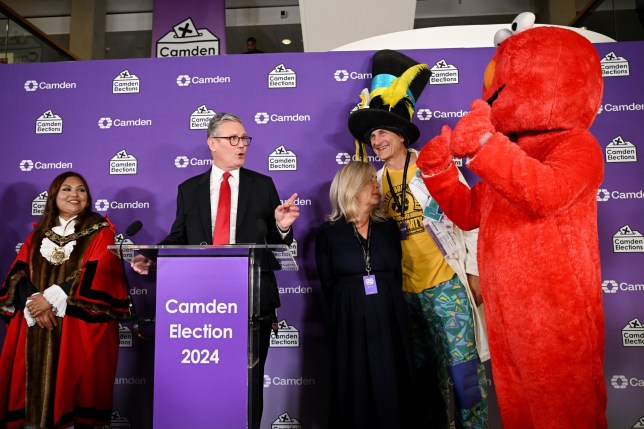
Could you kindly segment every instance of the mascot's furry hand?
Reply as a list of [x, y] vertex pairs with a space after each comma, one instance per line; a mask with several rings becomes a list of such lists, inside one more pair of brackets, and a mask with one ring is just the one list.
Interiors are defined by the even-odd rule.
[[450, 146], [451, 153], [455, 156], [461, 158], [468, 156], [474, 156], [482, 146], [496, 130], [492, 124], [490, 119], [491, 109], [487, 102], [479, 99], [474, 101], [471, 106], [471, 111], [458, 122], [451, 137]]
[[441, 129], [441, 134], [428, 141], [420, 152], [417, 159], [416, 164], [424, 175], [431, 175], [436, 174], [446, 169], [451, 164], [451, 158], [449, 149], [451, 130], [449, 126], [445, 125]]

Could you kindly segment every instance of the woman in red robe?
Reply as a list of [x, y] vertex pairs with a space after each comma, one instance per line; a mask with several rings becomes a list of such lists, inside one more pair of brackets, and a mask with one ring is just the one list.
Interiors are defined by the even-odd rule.
[[128, 317], [128, 300], [119, 258], [107, 250], [108, 245], [114, 244], [115, 229], [109, 220], [91, 211], [92, 201], [88, 185], [82, 176], [73, 172], [65, 172], [54, 179], [49, 188], [45, 211], [34, 231], [27, 237], [0, 290], [0, 305], [7, 318], [7, 333], [0, 357], [0, 427], [67, 428], [73, 426], [77, 429], [109, 424], [112, 408], [113, 383], [117, 364], [119, 341], [119, 321]]

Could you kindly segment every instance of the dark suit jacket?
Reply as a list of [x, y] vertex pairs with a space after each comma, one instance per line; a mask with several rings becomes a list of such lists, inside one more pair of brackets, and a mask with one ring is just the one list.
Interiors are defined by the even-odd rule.
[[[264, 234], [267, 244], [291, 244], [293, 239], [292, 228], [283, 240], [276, 225], [274, 214], [275, 209], [280, 203], [275, 185], [270, 177], [241, 167], [240, 171], [235, 240], [237, 244], [264, 244]], [[213, 238], [210, 197], [210, 171], [193, 177], [180, 184], [178, 189], [176, 217], [169, 234], [159, 245], [189, 245], [212, 244]], [[260, 301], [260, 312], [267, 315], [280, 305], [277, 283], [274, 274], [265, 261], [262, 266]]]

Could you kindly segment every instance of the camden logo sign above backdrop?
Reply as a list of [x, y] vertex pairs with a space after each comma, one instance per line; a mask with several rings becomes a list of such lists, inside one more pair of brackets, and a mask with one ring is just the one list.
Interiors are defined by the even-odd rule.
[[[294, 227], [295, 240], [289, 250], [300, 270], [276, 272], [281, 303], [278, 313], [279, 330], [270, 339], [262, 429], [319, 429], [334, 426], [327, 421], [328, 345], [328, 313], [316, 274], [313, 237], [330, 210], [329, 185], [338, 169], [355, 158], [355, 143], [347, 128], [347, 114], [359, 99], [360, 91], [371, 84], [371, 52], [330, 52], [298, 54], [231, 55], [178, 58], [18, 64], [0, 66], [0, 92], [8, 102], [0, 104], [0, 121], [5, 149], [0, 160], [1, 195], [8, 209], [0, 211], [0, 225], [6, 239], [0, 243], [0, 270], [4, 276], [16, 255], [17, 243], [23, 243], [46, 206], [50, 181], [65, 169], [83, 173], [92, 191], [92, 210], [109, 217], [116, 229], [116, 243], [128, 244], [123, 231], [136, 219], [145, 225], [136, 237], [136, 245], [156, 244], [169, 234], [176, 212], [177, 187], [189, 178], [210, 171], [213, 157], [206, 143], [206, 126], [214, 113], [231, 112], [239, 116], [253, 141], [245, 153], [245, 167], [273, 178], [281, 202], [296, 192], [300, 216]], [[642, 415], [644, 373], [633, 363], [644, 346], [644, 315], [641, 310], [644, 246], [642, 212], [644, 173], [641, 163], [644, 89], [641, 85], [644, 42], [597, 44], [605, 78], [603, 114], [598, 115], [592, 128], [604, 158], [605, 177], [596, 198], [603, 280], [597, 287], [604, 296], [607, 327], [606, 370], [609, 427], [630, 428]], [[405, 51], [410, 57], [431, 67], [434, 79], [417, 101], [413, 119], [422, 136], [412, 147], [419, 149], [445, 125], [452, 127], [469, 112], [471, 101], [480, 97], [484, 70], [494, 52], [492, 48]], [[154, 428], [151, 406], [154, 386], [154, 348], [136, 335], [131, 322], [125, 321], [119, 330], [120, 350], [112, 427], [146, 429]], [[181, 14], [177, 15], [177, 1], [154, 1], [154, 56], [158, 40], [171, 33], [166, 53], [182, 54], [189, 41], [205, 47], [197, 34], [218, 36], [222, 54], [225, 46], [223, 26], [213, 27], [224, 12], [223, 0], [181, 2]], [[140, 316], [149, 318], [157, 300], [154, 276], [139, 277], [126, 265], [131, 295]], [[368, 160], [380, 169], [383, 163], [368, 147]], [[213, 402], [225, 398], [214, 383], [211, 393]], [[463, 165], [462, 172], [472, 185], [478, 179]], [[498, 412], [491, 412], [490, 428], [499, 428]], [[622, 400], [624, 393], [632, 398], [632, 405]]]

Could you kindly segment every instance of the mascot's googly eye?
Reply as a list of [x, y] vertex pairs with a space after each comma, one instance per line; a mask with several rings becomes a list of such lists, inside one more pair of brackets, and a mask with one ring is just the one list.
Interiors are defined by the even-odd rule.
[[517, 34], [529, 29], [533, 28], [536, 18], [534, 14], [530, 12], [523, 12], [516, 17], [512, 23], [511, 27], [514, 34]]
[[529, 12], [523, 12], [517, 16], [514, 20], [511, 25], [511, 30], [506, 29], [502, 29], [497, 31], [494, 37], [494, 46], [499, 46], [501, 43], [514, 34], [517, 34], [529, 29], [533, 28], [535, 21], [536, 17], [533, 13]]
[[506, 29], [501, 29], [496, 32], [496, 33], [494, 37], [494, 46], [499, 46], [499, 45], [513, 34], [510, 30]]

